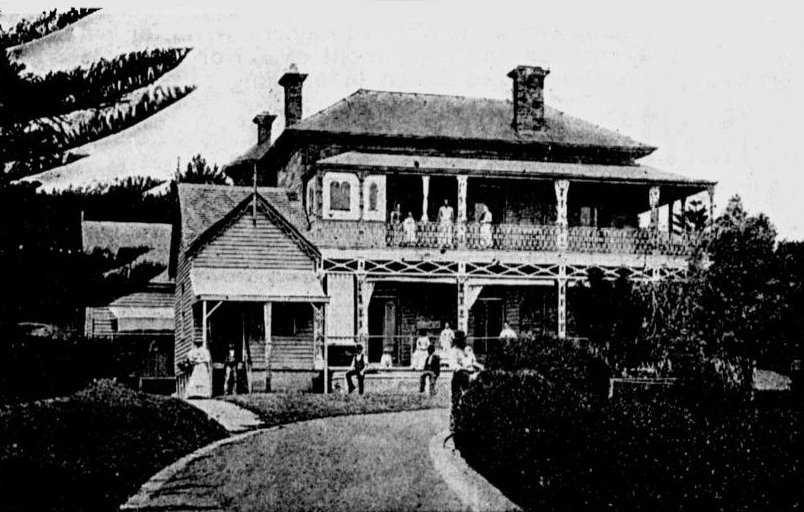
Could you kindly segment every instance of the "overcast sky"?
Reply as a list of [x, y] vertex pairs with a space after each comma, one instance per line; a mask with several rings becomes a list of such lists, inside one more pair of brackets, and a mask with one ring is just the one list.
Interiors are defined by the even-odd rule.
[[[804, 239], [804, 209], [798, 194], [802, 180], [801, 123], [804, 118], [804, 11], [793, 2], [711, 2], [702, 7], [693, 2], [548, 2], [508, 3], [496, 0], [479, 7], [453, 2], [398, 1], [394, 2], [252, 4], [227, 2], [225, 7], [180, 3], [168, 10], [157, 1], [136, 8], [111, 6], [70, 28], [25, 47], [22, 59], [33, 72], [70, 67], [128, 51], [167, 45], [187, 45], [195, 47], [183, 65], [162, 79], [162, 83], [195, 83], [199, 89], [184, 100], [134, 128], [85, 148], [92, 156], [41, 177], [47, 186], [56, 187], [139, 174], [168, 178], [176, 168], [177, 156], [185, 163], [196, 152], [223, 165], [256, 142], [256, 130], [250, 119], [260, 110], [282, 114], [282, 89], [275, 82], [291, 61], [309, 75], [304, 90], [305, 117], [362, 88], [451, 94], [508, 99], [512, 91], [506, 73], [518, 64], [537, 64], [552, 69], [546, 81], [546, 102], [556, 108], [660, 148], [642, 162], [676, 173], [719, 181], [716, 203], [723, 206], [730, 195], [740, 193], [749, 211], [767, 213], [785, 238]], [[274, 124], [274, 138], [284, 124], [281, 118]]]

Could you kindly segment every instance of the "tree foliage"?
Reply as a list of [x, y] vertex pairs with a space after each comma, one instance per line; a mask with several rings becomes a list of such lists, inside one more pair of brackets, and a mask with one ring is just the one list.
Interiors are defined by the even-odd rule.
[[210, 166], [205, 159], [199, 154], [194, 156], [183, 171], [176, 174], [176, 181], [182, 183], [211, 184], [217, 184], [221, 185], [230, 184], [230, 181], [226, 174], [220, 169], [217, 164]]
[[[189, 52], [190, 48], [173, 48], [131, 52], [108, 60], [102, 59], [85, 67], [80, 67], [67, 71], [58, 71], [39, 76], [26, 72], [24, 63], [16, 61], [6, 49], [8, 43], [20, 39], [0, 30], [1, 40], [0, 51], [0, 180], [7, 181], [33, 175], [71, 162], [82, 156], [70, 151], [78, 147], [126, 129], [159, 112], [192, 92], [195, 86], [170, 86], [154, 85], [159, 78], [179, 65]], [[90, 13], [76, 10], [62, 16], [55, 11], [43, 14], [43, 18], [29, 23], [19, 22], [18, 27], [29, 26], [33, 32], [50, 31], [63, 27]]]
[[57, 31], [99, 10], [98, 8], [72, 8], [65, 12], [55, 9], [48, 11], [44, 11], [37, 17], [33, 19], [23, 19], [6, 31], [0, 24], [0, 48], [6, 48], [30, 42]]
[[641, 284], [630, 290], [623, 284], [612, 284], [595, 275], [590, 275], [589, 283], [579, 292], [578, 330], [599, 347], [618, 370], [648, 365], [668, 373], [698, 372], [705, 366], [733, 385], [748, 385], [754, 361], [760, 366], [787, 372], [793, 360], [801, 359], [804, 324], [800, 313], [804, 304], [804, 243], [785, 242], [776, 247], [776, 231], [765, 214], [747, 215], [738, 196], [734, 196], [700, 243], [706, 258], [692, 258], [686, 281], [663, 281]]

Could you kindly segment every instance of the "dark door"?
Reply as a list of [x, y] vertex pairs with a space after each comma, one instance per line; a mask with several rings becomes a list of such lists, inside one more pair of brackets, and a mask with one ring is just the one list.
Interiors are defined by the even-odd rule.
[[502, 299], [492, 298], [484, 298], [477, 301], [473, 307], [474, 321], [474, 327], [473, 331], [475, 339], [473, 346], [476, 353], [481, 354], [485, 354], [490, 340], [498, 337], [502, 329], [502, 325], [504, 321], [504, 307]]

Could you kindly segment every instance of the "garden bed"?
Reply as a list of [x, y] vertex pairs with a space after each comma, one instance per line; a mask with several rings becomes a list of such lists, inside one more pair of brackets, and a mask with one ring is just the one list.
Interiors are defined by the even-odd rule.
[[589, 401], [581, 394], [560, 385], [548, 385], [539, 377], [500, 372], [471, 389], [462, 401], [456, 435], [457, 445], [468, 462], [526, 510], [617, 511], [657, 510], [758, 511], [802, 510], [804, 503], [804, 458], [801, 451], [804, 414], [788, 392], [759, 392], [754, 399], [699, 403], [682, 394], [669, 391], [625, 395], [608, 402]]
[[110, 381], [98, 381], [82, 391], [67, 397], [11, 405], [0, 407], [0, 499], [4, 511], [27, 510], [49, 511], [115, 510], [151, 476], [159, 470], [189, 452], [227, 435], [225, 430], [199, 410], [179, 400], [138, 393]]

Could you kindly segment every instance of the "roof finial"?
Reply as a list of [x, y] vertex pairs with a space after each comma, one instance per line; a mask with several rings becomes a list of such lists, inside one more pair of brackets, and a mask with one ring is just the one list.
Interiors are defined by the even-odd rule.
[[257, 204], [257, 164], [258, 163], [254, 162], [253, 169], [253, 187], [252, 210], [252, 221], [254, 226], [256, 226]]

